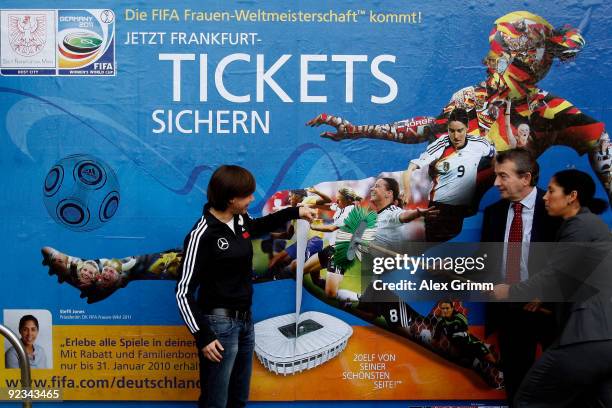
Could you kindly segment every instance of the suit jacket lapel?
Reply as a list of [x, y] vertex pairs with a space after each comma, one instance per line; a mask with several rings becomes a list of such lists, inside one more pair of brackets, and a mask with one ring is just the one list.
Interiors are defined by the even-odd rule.
[[510, 204], [510, 202], [504, 199], [499, 207], [498, 212], [496, 217], [500, 222], [495, 223], [494, 238], [494, 242], [504, 242], [507, 219], [507, 215]]

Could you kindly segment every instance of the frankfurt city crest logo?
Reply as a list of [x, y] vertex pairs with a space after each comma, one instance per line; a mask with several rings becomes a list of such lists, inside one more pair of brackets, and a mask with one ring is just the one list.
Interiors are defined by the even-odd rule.
[[46, 30], [47, 20], [45, 15], [8, 15], [9, 25], [9, 42], [13, 50], [18, 54], [25, 57], [30, 57], [39, 53], [43, 48], [46, 42]]
[[43, 75], [56, 76], [116, 76], [115, 43], [115, 28], [116, 16], [112, 9], [5, 9], [0, 8], [0, 76], [10, 75], [25, 76]]

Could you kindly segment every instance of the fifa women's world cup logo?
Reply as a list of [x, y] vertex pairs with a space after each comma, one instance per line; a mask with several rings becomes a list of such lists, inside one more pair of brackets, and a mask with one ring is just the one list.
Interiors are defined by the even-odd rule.
[[9, 25], [9, 42], [13, 50], [18, 54], [25, 57], [30, 57], [39, 53], [43, 48], [46, 42], [46, 30], [47, 20], [45, 15], [8, 15]]

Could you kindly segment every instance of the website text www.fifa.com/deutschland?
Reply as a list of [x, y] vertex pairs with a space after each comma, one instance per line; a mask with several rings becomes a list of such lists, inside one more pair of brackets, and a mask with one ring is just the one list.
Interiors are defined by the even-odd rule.
[[[141, 378], [127, 378], [124, 376], [115, 376], [108, 378], [85, 378], [76, 380], [65, 376], [53, 376], [49, 379], [32, 379], [32, 388], [49, 388], [72, 389], [175, 389], [199, 389], [200, 385], [198, 380], [192, 380], [165, 376], [159, 379]], [[21, 380], [17, 379], [5, 379], [5, 384], [7, 388], [21, 387]]]

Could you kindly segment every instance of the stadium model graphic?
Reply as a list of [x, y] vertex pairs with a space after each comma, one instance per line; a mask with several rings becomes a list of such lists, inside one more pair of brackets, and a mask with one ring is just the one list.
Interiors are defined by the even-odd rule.
[[268, 319], [255, 324], [255, 352], [259, 360], [266, 369], [278, 375], [284, 375], [295, 374], [318, 366], [330, 360], [340, 354], [346, 347], [349, 338], [353, 333], [351, 326], [332, 316], [318, 312], [310, 311], [299, 315], [299, 323], [296, 328], [296, 314], [292, 313]]

